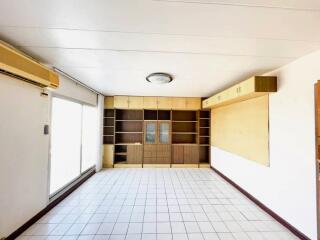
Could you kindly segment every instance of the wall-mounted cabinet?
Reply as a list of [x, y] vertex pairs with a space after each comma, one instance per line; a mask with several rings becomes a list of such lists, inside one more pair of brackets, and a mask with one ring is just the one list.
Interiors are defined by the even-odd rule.
[[114, 96], [114, 108], [119, 109], [142, 109], [143, 107], [143, 97], [129, 96]]
[[104, 108], [107, 109], [114, 109], [114, 97], [112, 96], [105, 96], [104, 99]]
[[146, 97], [132, 96], [115, 96], [113, 97], [106, 97], [105, 104], [106, 108], [127, 109], [139, 109], [158, 110], [156, 109], [163, 110], [201, 110], [201, 98], [193, 97], [153, 97], [144, 96]]
[[237, 102], [265, 95], [277, 91], [277, 77], [269, 76], [255, 76], [231, 87], [223, 91], [218, 93], [207, 99], [202, 102], [202, 108], [215, 108], [223, 106]]

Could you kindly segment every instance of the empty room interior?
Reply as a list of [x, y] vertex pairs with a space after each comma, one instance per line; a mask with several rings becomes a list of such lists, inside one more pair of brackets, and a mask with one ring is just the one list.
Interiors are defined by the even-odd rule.
[[90, 0], [0, 0], [0, 240], [263, 240], [320, 239], [319, 217], [320, 209], [319, 183], [320, 151], [320, 0]]

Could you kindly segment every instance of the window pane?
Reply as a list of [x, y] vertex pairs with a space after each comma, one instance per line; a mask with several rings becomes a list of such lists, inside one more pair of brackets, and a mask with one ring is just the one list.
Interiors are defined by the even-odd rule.
[[95, 165], [95, 161], [97, 157], [97, 153], [96, 149], [98, 148], [98, 141], [97, 137], [98, 127], [98, 111], [97, 107], [93, 107], [85, 105], [83, 105], [83, 109], [82, 130], [82, 160], [81, 171], [83, 172]]
[[51, 142], [50, 176], [50, 194], [55, 192], [80, 175], [80, 162], [81, 140], [81, 121], [82, 107], [80, 104], [57, 98], [52, 98], [52, 119]]

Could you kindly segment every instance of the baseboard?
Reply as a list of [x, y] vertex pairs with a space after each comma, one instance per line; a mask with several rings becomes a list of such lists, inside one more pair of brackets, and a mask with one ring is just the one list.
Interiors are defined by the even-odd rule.
[[303, 240], [310, 240], [310, 238], [309, 238], [293, 226], [277, 214], [270, 209], [257, 199], [241, 187], [226, 176], [218, 170], [214, 168], [211, 165], [211, 169], [215, 172], [225, 180], [238, 190], [262, 209], [263, 210], [276, 220], [282, 225], [299, 238]]
[[63, 200], [81, 185], [88, 179], [97, 172], [94, 170], [88, 174], [70, 188], [58, 197], [49, 203], [46, 207], [33, 217], [7, 237], [6, 240], [13, 240], [15, 239], [36, 222], [53, 208]]

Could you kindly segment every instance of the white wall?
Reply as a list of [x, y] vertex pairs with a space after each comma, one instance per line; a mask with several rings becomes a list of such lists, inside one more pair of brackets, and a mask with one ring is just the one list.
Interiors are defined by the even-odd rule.
[[40, 96], [41, 90], [31, 85], [0, 74], [0, 238], [10, 234], [45, 207], [48, 200], [48, 166], [49, 136], [43, 134], [43, 127], [48, 121], [49, 98]]
[[312, 239], [317, 239], [316, 210], [316, 185], [315, 140], [314, 91], [314, 85], [320, 78], [320, 51], [319, 51], [302, 58], [286, 66], [265, 75], [274, 75], [278, 76], [278, 92], [270, 95], [270, 167], [266, 167], [214, 147], [211, 148], [212, 155], [212, 166], [220, 171], [239, 185], [299, 230]]
[[[43, 135], [43, 129], [45, 124], [50, 124], [50, 117], [51, 93], [46, 97], [40, 96], [42, 89], [16, 79], [0, 74], [0, 238], [9, 235], [44, 208], [46, 207], [49, 201], [49, 176], [48, 172], [49, 160], [49, 135]], [[93, 105], [97, 107], [98, 121], [95, 127], [97, 148], [94, 155], [97, 170], [101, 170], [102, 160], [102, 134], [103, 112], [103, 96], [99, 96], [99, 102], [96, 94], [73, 82], [61, 76], [61, 88], [53, 93], [83, 103]]]

